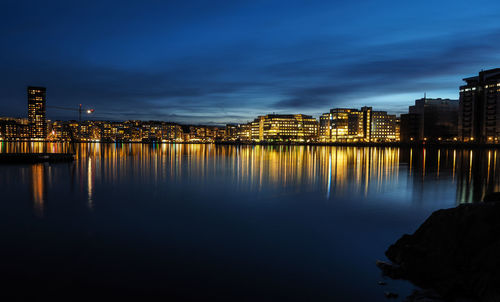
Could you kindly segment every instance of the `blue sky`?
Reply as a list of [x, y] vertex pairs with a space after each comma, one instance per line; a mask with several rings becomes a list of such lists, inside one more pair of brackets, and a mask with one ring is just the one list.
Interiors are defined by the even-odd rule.
[[[127, 119], [160, 120], [188, 123], [221, 124], [228, 122], [245, 122], [259, 115], [270, 113], [304, 113], [316, 116], [334, 107], [359, 107], [366, 105], [396, 113], [404, 112], [415, 99], [424, 96], [458, 98], [458, 87], [464, 77], [472, 76], [482, 69], [500, 67], [500, 1], [314, 1], [259, 1], [17, 1], [3, 0], [0, 15], [0, 60], [1, 72], [0, 116], [26, 116], [26, 85], [42, 85], [47, 87], [48, 105], [74, 107], [81, 103], [96, 110], [93, 119], [123, 120]], [[76, 118], [73, 112], [48, 108], [48, 117], [54, 119]]]

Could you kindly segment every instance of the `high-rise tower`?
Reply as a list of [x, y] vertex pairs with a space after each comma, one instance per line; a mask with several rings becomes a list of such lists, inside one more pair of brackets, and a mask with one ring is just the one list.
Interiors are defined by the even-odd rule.
[[38, 87], [30, 86], [27, 88], [28, 102], [28, 121], [29, 125], [30, 139], [34, 139], [41, 140], [46, 139], [47, 134], [46, 111], [46, 87]]

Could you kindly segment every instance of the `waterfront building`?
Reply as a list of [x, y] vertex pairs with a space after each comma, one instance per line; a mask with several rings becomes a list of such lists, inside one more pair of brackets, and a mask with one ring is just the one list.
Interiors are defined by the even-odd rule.
[[175, 142], [182, 141], [182, 128], [180, 125], [173, 123], [168, 123], [164, 122], [163, 124], [162, 122], [162, 140], [164, 141]]
[[[356, 111], [356, 109], [349, 109], [340, 108], [336, 109], [330, 109], [330, 125], [331, 129], [330, 132], [330, 137], [331, 141], [336, 142], [343, 141], [345, 142], [349, 140], [349, 117], [351, 113]], [[351, 117], [351, 124], [353, 123], [353, 119]]]
[[320, 127], [319, 125], [320, 140], [324, 142], [346, 142], [369, 141], [369, 123], [367, 124], [369, 120], [371, 111], [371, 107], [363, 107], [362, 110], [351, 108], [337, 108], [331, 109], [329, 113], [324, 113], [320, 118]]
[[29, 127], [27, 119], [9, 118], [0, 118], [0, 139], [9, 141], [14, 140], [26, 140], [30, 138], [30, 134]]
[[281, 114], [268, 114], [270, 115], [260, 116], [252, 122], [252, 139], [256, 141], [283, 142], [281, 141], [296, 142], [306, 142], [314, 140], [317, 136], [318, 130], [318, 123], [316, 119], [309, 115], [297, 114], [293, 115]]
[[318, 140], [322, 142], [329, 142], [331, 139], [331, 120], [330, 113], [325, 113], [320, 116], [319, 121]]
[[225, 135], [223, 139], [225, 141], [234, 141], [237, 139], [238, 125], [236, 124], [226, 124], [225, 129]]
[[471, 77], [463, 79], [467, 85], [460, 86], [459, 113], [458, 117], [459, 121], [459, 136], [461, 140], [465, 142], [498, 143], [500, 138], [500, 68], [488, 70], [479, 72], [478, 76]]
[[124, 131], [124, 141], [129, 142], [141, 142], [142, 140], [142, 122], [140, 121], [134, 120], [130, 120], [123, 123]]
[[372, 119], [370, 133], [370, 142], [393, 142], [397, 140], [396, 133], [396, 116], [388, 114], [384, 111], [372, 111]]
[[49, 140], [54, 141], [68, 141], [70, 137], [66, 127], [65, 126], [65, 122], [61, 121], [54, 121], [51, 126], [51, 130], [49, 136]]
[[47, 135], [46, 108], [46, 87], [41, 87], [30, 86], [27, 88], [28, 106], [28, 122], [30, 134], [30, 138], [37, 140], [42, 140], [46, 139]]
[[420, 134], [419, 125], [420, 127], [420, 115], [413, 113], [408, 113], [406, 114], [401, 114], [400, 119], [401, 120], [400, 139], [401, 142], [409, 142], [419, 140]]
[[242, 124], [238, 125], [237, 134], [237, 139], [243, 142], [250, 142], [252, 139], [252, 122], [244, 124]]
[[384, 111], [373, 111], [372, 107], [362, 107], [361, 109], [347, 108], [337, 108], [331, 109], [329, 113], [323, 114], [320, 118], [319, 140], [325, 142], [392, 142], [398, 140], [397, 127], [397, 120], [395, 115], [391, 115]]
[[401, 114], [401, 140], [406, 142], [413, 141], [447, 141], [455, 140], [458, 135], [458, 115], [459, 101], [450, 99], [440, 99], [442, 98], [433, 99], [424, 97], [415, 101], [415, 105], [409, 107], [409, 114]]
[[261, 136], [260, 133], [260, 117], [258, 117], [258, 118], [251, 122], [251, 140], [254, 141], [259, 141]]
[[400, 117], [396, 117], [395, 124], [395, 131], [396, 141], [401, 141], [401, 135], [400, 137], [401, 131], [400, 132], [401, 127], [401, 119]]

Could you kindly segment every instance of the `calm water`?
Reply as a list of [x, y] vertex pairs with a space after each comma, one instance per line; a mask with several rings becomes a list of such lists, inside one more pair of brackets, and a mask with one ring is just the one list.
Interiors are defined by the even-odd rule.
[[[0, 165], [0, 266], [2, 277], [0, 296], [14, 295], [20, 299], [30, 295], [89, 300], [105, 297], [167, 297], [161, 301], [209, 300], [244, 301], [386, 301], [383, 292], [392, 289], [403, 295], [410, 293], [412, 286], [404, 282], [389, 281], [387, 288], [376, 284], [382, 278], [375, 264], [375, 259], [383, 259], [386, 248], [403, 234], [413, 232], [432, 211], [479, 199], [487, 192], [500, 190], [498, 151], [490, 150], [420, 149], [284, 146], [147, 145], [131, 144], [119, 145], [80, 144], [75, 163], [24, 165]], [[12, 144], [0, 143], [0, 152], [41, 151], [62, 152], [68, 147], [62, 145]]]

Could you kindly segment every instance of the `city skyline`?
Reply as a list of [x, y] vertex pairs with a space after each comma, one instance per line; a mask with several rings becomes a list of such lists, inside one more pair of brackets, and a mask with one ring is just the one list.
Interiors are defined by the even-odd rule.
[[[49, 87], [48, 101], [55, 106], [75, 107], [81, 104], [96, 109], [95, 120], [129, 120], [131, 116], [141, 120], [167, 120], [175, 122], [210, 124], [244, 123], [263, 113], [301, 113], [318, 116], [330, 108], [370, 106], [396, 114], [405, 112], [408, 103], [426, 94], [431, 98], [458, 98], [458, 88], [463, 77], [472, 76], [476, 71], [498, 66], [499, 29], [496, 23], [498, 2], [482, 1], [472, 7], [467, 3], [421, 1], [417, 3], [394, 3], [390, 1], [353, 3], [289, 1], [285, 4], [274, 1], [245, 3], [241, 2], [210, 2], [198, 1], [180, 4], [171, 2], [119, 5], [113, 2], [101, 3], [89, 2], [84, 6], [59, 2], [43, 3], [25, 1], [7, 3], [1, 28], [6, 42], [1, 51], [4, 74], [0, 82], [3, 92], [0, 110], [1, 116], [21, 116], [25, 107], [23, 91], [28, 84]], [[63, 111], [48, 111], [48, 119], [72, 119], [73, 114]]]
[[[28, 119], [0, 118], [0, 140], [17, 140], [91, 142], [202, 142], [206, 143], [221, 142], [246, 143], [397, 143], [453, 142], [497, 144], [500, 136], [500, 125], [496, 122], [497, 110], [497, 100], [500, 93], [500, 67], [489, 70], [481, 70], [477, 76], [462, 79], [468, 84], [459, 87], [460, 100], [429, 98], [424, 94], [423, 98], [415, 100], [415, 105], [408, 106], [408, 112], [398, 116], [363, 105], [362, 109], [352, 108], [333, 108], [319, 116], [319, 120], [310, 115], [298, 114], [276, 114], [258, 115], [252, 122], [242, 123], [229, 123], [224, 126], [192, 125], [183, 125], [169, 121], [142, 121], [138, 120], [114, 121], [82, 120], [82, 113], [93, 114], [95, 109], [83, 107], [81, 103], [77, 109], [51, 106], [47, 106], [46, 87], [27, 87]], [[51, 108], [78, 112], [78, 120], [60, 121], [51, 121], [46, 119], [46, 108]]]

